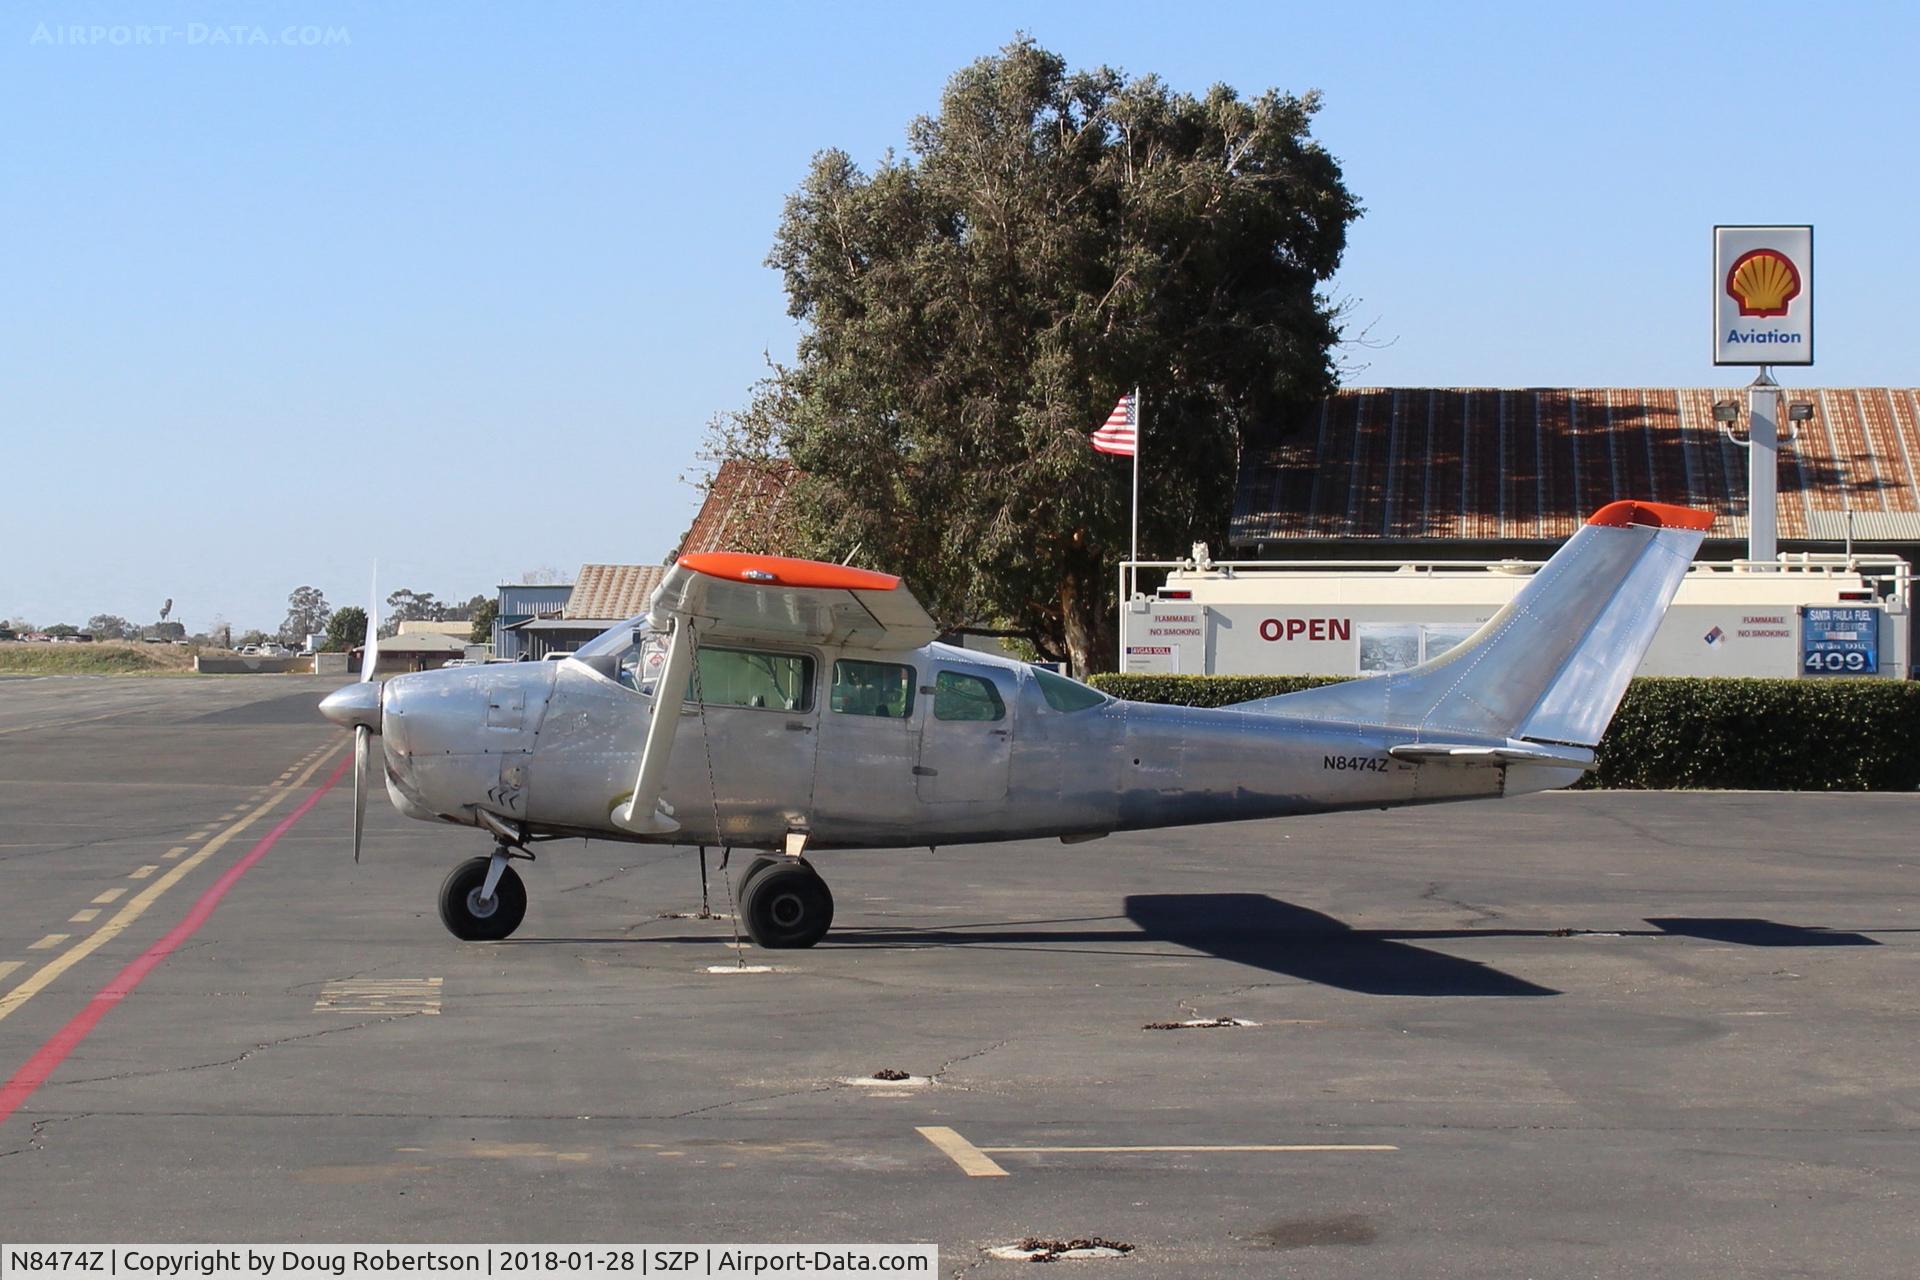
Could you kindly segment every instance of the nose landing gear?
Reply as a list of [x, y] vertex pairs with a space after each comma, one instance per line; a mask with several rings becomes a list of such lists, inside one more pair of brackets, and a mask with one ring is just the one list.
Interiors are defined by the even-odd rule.
[[439, 896], [439, 914], [447, 929], [457, 938], [467, 941], [493, 941], [508, 938], [524, 919], [528, 898], [522, 881], [508, 863], [512, 855], [504, 843], [497, 846], [492, 857], [475, 857], [456, 866], [443, 884]]

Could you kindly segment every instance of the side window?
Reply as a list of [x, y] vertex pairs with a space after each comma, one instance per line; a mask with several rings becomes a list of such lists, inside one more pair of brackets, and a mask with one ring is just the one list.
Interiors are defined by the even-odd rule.
[[911, 715], [914, 702], [914, 668], [901, 664], [841, 659], [834, 663], [829, 708], [836, 713], [894, 718], [905, 718]]
[[1004, 703], [996, 687], [988, 679], [949, 671], [940, 671], [935, 681], [934, 717], [939, 720], [956, 721], [996, 721], [1005, 717]]
[[664, 665], [667, 641], [665, 637], [656, 633], [647, 633], [644, 639], [621, 652], [618, 658], [616, 679], [623, 685], [651, 696], [659, 673]]
[[1071, 712], [1086, 709], [1107, 702], [1107, 696], [1088, 686], [1036, 666], [1034, 673], [1040, 690], [1046, 702], [1054, 711]]
[[799, 712], [811, 711], [814, 661], [808, 656], [707, 647], [697, 649], [698, 684], [690, 677], [685, 700], [692, 701], [697, 688], [707, 706], [735, 706]]

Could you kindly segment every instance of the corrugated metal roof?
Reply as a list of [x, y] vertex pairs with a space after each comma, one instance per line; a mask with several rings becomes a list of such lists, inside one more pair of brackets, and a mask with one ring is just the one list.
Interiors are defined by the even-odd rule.
[[587, 564], [582, 566], [560, 616], [564, 619], [623, 619], [646, 611], [652, 594], [666, 572], [661, 565], [625, 565]]
[[[1744, 389], [1645, 388], [1573, 389], [1406, 388], [1344, 390], [1320, 402], [1291, 439], [1243, 455], [1230, 538], [1237, 547], [1287, 539], [1561, 540], [1600, 505], [1622, 498], [1678, 503], [1716, 512], [1712, 537], [1742, 539], [1748, 534], [1745, 448], [1727, 440], [1711, 416], [1716, 399], [1745, 399]], [[1913, 389], [1786, 389], [1788, 401], [1812, 400], [1816, 415], [1780, 453], [1778, 517], [1780, 538], [1834, 540], [1850, 502], [1859, 540], [1920, 540], [1920, 398]]]
[[790, 551], [780, 519], [796, 469], [790, 463], [775, 460], [757, 461], [730, 459], [723, 461], [709, 485], [703, 504], [681, 544], [679, 555], [718, 551], [738, 551], [781, 555]]

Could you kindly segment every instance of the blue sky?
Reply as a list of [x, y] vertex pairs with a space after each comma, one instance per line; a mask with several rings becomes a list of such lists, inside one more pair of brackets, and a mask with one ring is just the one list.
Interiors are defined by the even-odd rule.
[[1366, 385], [1729, 385], [1708, 357], [1709, 229], [1714, 222], [1815, 223], [1820, 364], [1783, 375], [1793, 385], [1914, 385], [1908, 246], [1920, 200], [1911, 134], [1920, 117], [1920, 10], [1905, 5], [1126, 5], [329, 4], [8, 3], [0, 4], [0, 615], [79, 622], [98, 611], [149, 621], [169, 596], [188, 625], [277, 626], [293, 586], [318, 584], [335, 603], [361, 602], [376, 555], [383, 582], [459, 599], [540, 566], [660, 559], [690, 521], [698, 495], [684, 483], [708, 417], [733, 405], [797, 336], [765, 257], [782, 204], [815, 150], [838, 145], [865, 163], [898, 146], [953, 70], [1024, 30], [1080, 67], [1105, 63], [1198, 93], [1211, 83], [1325, 93], [1316, 129], [1366, 208], [1334, 287], [1383, 348], [1350, 350]]

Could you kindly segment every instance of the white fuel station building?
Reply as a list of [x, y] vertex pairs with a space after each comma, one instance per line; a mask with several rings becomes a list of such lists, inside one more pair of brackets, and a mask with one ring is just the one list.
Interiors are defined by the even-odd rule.
[[[1122, 609], [1123, 670], [1191, 673], [1365, 675], [1436, 657], [1491, 616], [1579, 523], [1608, 502], [1633, 498], [1714, 511], [1715, 524], [1646, 661], [1641, 674], [1780, 676], [1847, 674], [1907, 678], [1913, 637], [1910, 568], [1920, 547], [1920, 395], [1907, 388], [1788, 388], [1770, 522], [1749, 510], [1746, 388], [1495, 389], [1441, 388], [1347, 389], [1327, 398], [1243, 455], [1229, 543], [1219, 557], [1141, 566], [1141, 590]], [[1763, 546], [1777, 538], [1776, 554], [1750, 556], [1750, 538]]]

